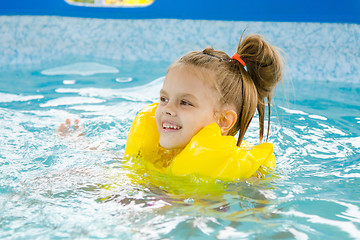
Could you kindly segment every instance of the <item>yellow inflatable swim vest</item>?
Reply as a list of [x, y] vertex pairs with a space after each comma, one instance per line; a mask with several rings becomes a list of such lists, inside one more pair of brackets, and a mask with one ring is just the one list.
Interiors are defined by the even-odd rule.
[[220, 128], [215, 122], [205, 127], [195, 135], [183, 150], [166, 150], [159, 145], [159, 135], [156, 124], [155, 117], [155, 111], [158, 105], [155, 103], [144, 108], [136, 117], [131, 127], [129, 132], [125, 150], [125, 158], [135, 158], [143, 160], [145, 166], [169, 174], [177, 176], [182, 176], [194, 174], [201, 176], [225, 180], [232, 180], [246, 179], [251, 177], [255, 174], [263, 176], [266, 175], [268, 170], [276, 167], [276, 160], [273, 151], [273, 145], [270, 143], [264, 143], [254, 146], [245, 142], [240, 147], [236, 146], [236, 139], [232, 136], [222, 136]]

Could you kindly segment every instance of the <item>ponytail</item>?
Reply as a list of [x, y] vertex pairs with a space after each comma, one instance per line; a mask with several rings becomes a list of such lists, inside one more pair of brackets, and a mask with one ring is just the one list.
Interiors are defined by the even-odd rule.
[[[270, 113], [271, 115], [270, 104], [273, 91], [276, 85], [282, 78], [282, 62], [279, 54], [276, 48], [268, 43], [259, 35], [248, 35], [243, 41], [240, 40], [237, 50], [238, 53], [246, 64], [247, 72], [242, 74], [243, 80], [250, 78], [256, 88], [257, 94], [256, 105], [259, 115], [260, 138], [260, 142], [262, 141], [264, 134], [265, 99], [267, 100], [268, 110], [268, 128], [266, 142], [268, 139], [270, 124]], [[251, 104], [255, 101], [254, 97]], [[238, 117], [242, 119], [242, 116]]]

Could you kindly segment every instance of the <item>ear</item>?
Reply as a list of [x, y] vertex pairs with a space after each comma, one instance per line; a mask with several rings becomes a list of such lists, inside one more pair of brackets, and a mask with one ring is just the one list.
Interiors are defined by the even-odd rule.
[[221, 130], [221, 134], [223, 135], [227, 135], [230, 130], [235, 124], [237, 120], [237, 115], [235, 111], [231, 109], [227, 109], [223, 111], [219, 120], [218, 126], [219, 125]]

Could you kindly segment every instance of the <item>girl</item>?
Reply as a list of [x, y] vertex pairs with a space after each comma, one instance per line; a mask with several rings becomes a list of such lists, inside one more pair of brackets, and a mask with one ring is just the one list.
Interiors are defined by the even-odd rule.
[[[174, 175], [180, 175], [197, 174], [203, 176], [232, 180], [247, 178], [260, 173], [265, 173], [264, 169], [276, 167], [271, 143], [263, 143], [251, 148], [248, 144], [242, 144], [244, 136], [257, 109], [259, 114], [260, 130], [260, 143], [264, 133], [264, 121], [265, 99], [267, 99], [268, 111], [268, 132], [270, 124], [270, 103], [273, 90], [282, 77], [282, 62], [276, 49], [257, 35], [249, 35], [244, 40], [239, 42], [237, 51], [231, 58], [225, 53], [211, 48], [207, 48], [200, 52], [190, 52], [171, 65], [165, 78], [163, 86], [160, 92], [160, 103], [151, 105], [140, 112], [134, 121], [129, 133], [125, 151], [125, 157], [141, 158], [149, 166]], [[237, 142], [234, 137], [238, 132]]]

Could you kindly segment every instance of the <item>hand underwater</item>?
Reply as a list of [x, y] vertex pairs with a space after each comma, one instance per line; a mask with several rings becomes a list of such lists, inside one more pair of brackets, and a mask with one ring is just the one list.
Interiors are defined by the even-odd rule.
[[79, 126], [79, 120], [77, 119], [74, 120], [74, 124], [75, 125], [71, 126], [71, 120], [66, 118], [65, 123], [61, 123], [57, 131], [61, 136], [83, 136], [84, 134], [82, 130], [83, 130], [83, 126]]
[[61, 123], [57, 130], [58, 134], [66, 139], [69, 145], [75, 148], [80, 148], [84, 150], [98, 150], [102, 151], [107, 149], [106, 145], [100, 140], [94, 141], [93, 140], [86, 137], [84, 131], [84, 127], [78, 124], [81, 122], [77, 119], [74, 120], [74, 124], [72, 126], [71, 124], [71, 120], [66, 118], [65, 123]]

